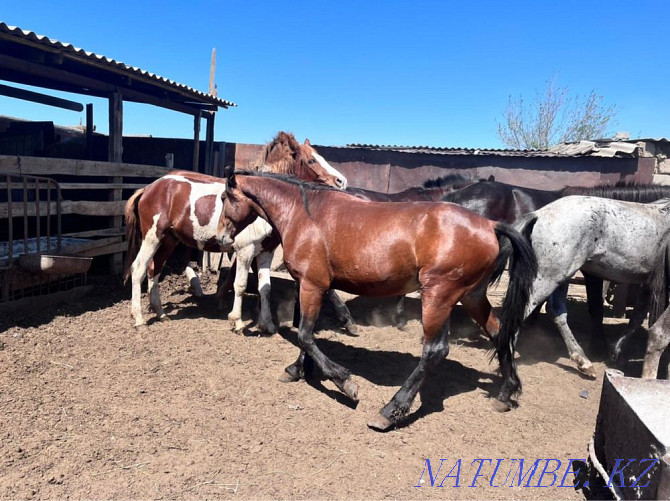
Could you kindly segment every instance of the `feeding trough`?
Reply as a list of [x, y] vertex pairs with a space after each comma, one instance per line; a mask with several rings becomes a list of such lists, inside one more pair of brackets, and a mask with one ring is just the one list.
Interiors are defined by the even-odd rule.
[[589, 458], [590, 468], [588, 494], [599, 497], [607, 493], [616, 499], [670, 499], [670, 380], [658, 380], [624, 377], [620, 371], [609, 369], [605, 374], [595, 433], [589, 447]]
[[24, 270], [34, 274], [41, 274], [64, 275], [86, 273], [91, 266], [92, 258], [82, 257], [51, 255], [26, 254], [19, 257], [19, 266]]

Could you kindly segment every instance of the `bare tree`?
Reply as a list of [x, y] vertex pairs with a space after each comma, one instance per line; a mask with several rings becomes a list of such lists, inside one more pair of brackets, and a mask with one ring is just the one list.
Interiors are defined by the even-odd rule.
[[502, 118], [502, 123], [497, 121], [498, 129], [498, 136], [506, 146], [516, 149], [546, 149], [559, 143], [589, 139], [596, 139], [604, 137], [608, 127], [618, 112], [616, 106], [605, 106], [602, 96], [593, 90], [585, 97], [570, 95], [568, 87], [556, 87], [554, 79], [549, 79], [543, 94], [537, 91], [533, 102], [527, 103], [521, 95], [516, 99], [509, 97], [508, 104]]

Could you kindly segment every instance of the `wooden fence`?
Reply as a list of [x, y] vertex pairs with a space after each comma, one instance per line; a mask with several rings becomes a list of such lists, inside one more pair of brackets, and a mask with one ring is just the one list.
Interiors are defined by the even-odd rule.
[[[62, 249], [62, 254], [87, 257], [110, 256], [113, 273], [121, 273], [123, 252], [128, 248], [123, 236], [125, 232], [123, 217], [126, 200], [134, 190], [144, 187], [151, 181], [168, 173], [170, 169], [156, 166], [66, 159], [0, 155], [0, 175], [33, 175], [53, 178], [59, 183], [63, 197], [60, 208], [65, 230], [62, 236], [85, 241], [79, 241]], [[25, 209], [33, 217], [39, 208], [34, 204], [14, 204], [13, 217], [23, 217]], [[0, 204], [0, 223], [8, 221], [8, 205], [6, 200]], [[46, 204], [51, 203], [55, 214], [55, 201], [43, 201], [38, 204], [46, 213]], [[8, 186], [6, 182], [0, 188], [0, 193], [8, 193]], [[83, 221], [77, 229], [78, 221]]]

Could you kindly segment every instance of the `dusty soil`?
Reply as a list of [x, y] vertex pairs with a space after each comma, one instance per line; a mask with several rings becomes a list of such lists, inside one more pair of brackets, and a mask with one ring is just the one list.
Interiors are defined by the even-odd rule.
[[[501, 415], [492, 409], [490, 397], [498, 391], [500, 380], [495, 363], [489, 363], [489, 344], [459, 308], [455, 311], [450, 354], [414, 405], [406, 426], [383, 434], [368, 430], [366, 423], [392, 396], [419, 361], [421, 331], [418, 299], [409, 299], [407, 309], [411, 320], [404, 333], [390, 326], [392, 301], [345, 296], [361, 330], [359, 337], [346, 336], [327, 307], [322, 314], [318, 342], [325, 353], [351, 370], [360, 386], [360, 402], [356, 408], [329, 382], [279, 383], [278, 377], [297, 355], [295, 328], [290, 327], [294, 284], [280, 272], [273, 280], [273, 300], [282, 329], [272, 337], [256, 337], [253, 322], [244, 335], [235, 335], [216, 306], [214, 280], [204, 276], [206, 297], [196, 301], [189, 295], [184, 278], [171, 274], [161, 285], [171, 321], [153, 323], [144, 331], [134, 330], [129, 313], [129, 290], [116, 281], [96, 280], [94, 290], [76, 302], [0, 315], [0, 496], [4, 498], [242, 498], [336, 498], [340, 499], [423, 498], [582, 498], [572, 487], [558, 487], [570, 458], [586, 458], [586, 446], [594, 430], [605, 364], [594, 356], [599, 376], [593, 381], [581, 376], [569, 361], [562, 341], [543, 314], [535, 326], [524, 330], [517, 350], [524, 390], [518, 409]], [[563, 462], [554, 487], [490, 487], [495, 459], [505, 459], [494, 482], [501, 485], [514, 457], [533, 463], [536, 459], [555, 458]], [[570, 322], [590, 356], [582, 289], [571, 288]], [[628, 374], [639, 375], [644, 340], [642, 336], [628, 352], [633, 361], [624, 368]], [[452, 477], [436, 487], [461, 459], [459, 488]], [[439, 479], [433, 488], [424, 467], [429, 458]], [[475, 459], [494, 459], [484, 466], [474, 488]], [[255, 317], [256, 297], [245, 297], [247, 319]], [[493, 303], [500, 304], [504, 286], [491, 293]], [[620, 321], [609, 320], [608, 333], [620, 328]], [[439, 459], [447, 459], [438, 476]]]

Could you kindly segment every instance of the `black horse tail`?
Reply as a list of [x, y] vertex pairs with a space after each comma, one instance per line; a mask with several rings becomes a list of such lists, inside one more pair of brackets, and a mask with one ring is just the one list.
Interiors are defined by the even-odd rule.
[[504, 401], [512, 394], [521, 391], [521, 383], [518, 377], [514, 360], [516, 336], [522, 324], [534, 280], [536, 276], [538, 267], [536, 257], [528, 237], [537, 218], [533, 217], [525, 221], [523, 234], [505, 223], [496, 223], [494, 230], [500, 246], [499, 254], [496, 260], [496, 266], [490, 281], [493, 282], [499, 279], [505, 265], [509, 260], [509, 285], [503, 303], [500, 318], [500, 329], [495, 341], [495, 350], [505, 379], [506, 367], [510, 369], [509, 376], [512, 387], [508, 387], [508, 395], [503, 395], [506, 385], [504, 384], [500, 399]]
[[130, 197], [125, 206], [126, 241], [128, 242], [124, 275], [124, 286], [130, 277], [131, 271], [131, 266], [139, 251], [142, 241], [140, 222], [138, 216], [138, 203], [144, 191], [144, 187], [135, 191], [135, 193]]
[[650, 292], [649, 326], [652, 326], [668, 305], [668, 292], [670, 285], [670, 243], [667, 238], [657, 256], [649, 278], [648, 284]]

